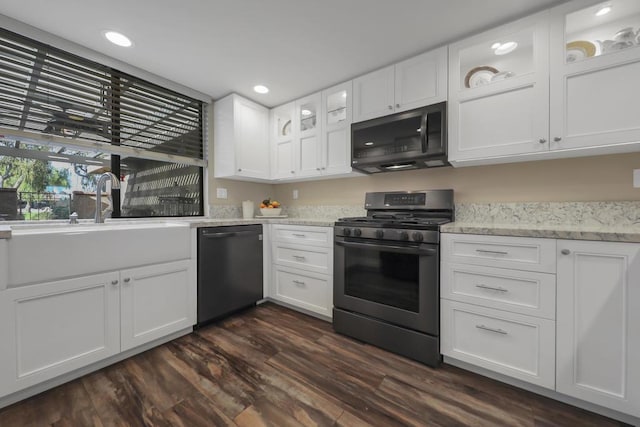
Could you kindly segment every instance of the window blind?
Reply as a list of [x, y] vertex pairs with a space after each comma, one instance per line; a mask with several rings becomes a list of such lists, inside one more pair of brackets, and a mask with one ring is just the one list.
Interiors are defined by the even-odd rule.
[[203, 123], [205, 106], [203, 102], [158, 86], [114, 69], [77, 56], [0, 28], [0, 127], [40, 137], [54, 137], [58, 143], [62, 140], [94, 142], [135, 149], [137, 153], [150, 152], [199, 160], [204, 160]]

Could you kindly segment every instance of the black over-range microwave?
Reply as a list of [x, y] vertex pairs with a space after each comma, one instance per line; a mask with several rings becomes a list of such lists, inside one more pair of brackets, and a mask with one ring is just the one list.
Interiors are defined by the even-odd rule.
[[441, 103], [366, 121], [352, 124], [351, 128], [352, 154], [352, 167], [366, 173], [373, 173], [434, 167], [448, 166], [447, 155], [447, 143], [446, 102]]

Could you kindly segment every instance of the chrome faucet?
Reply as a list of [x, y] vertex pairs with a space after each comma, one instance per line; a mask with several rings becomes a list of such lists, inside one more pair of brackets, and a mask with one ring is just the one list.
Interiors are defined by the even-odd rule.
[[111, 189], [120, 189], [120, 182], [118, 178], [114, 174], [110, 172], [106, 172], [101, 175], [98, 179], [97, 183], [96, 198], [96, 204], [95, 223], [104, 223], [105, 218], [110, 217], [113, 210], [113, 202], [112, 195], [108, 193], [109, 205], [103, 212], [102, 207], [102, 187], [105, 186], [106, 182], [110, 180], [111, 184]]

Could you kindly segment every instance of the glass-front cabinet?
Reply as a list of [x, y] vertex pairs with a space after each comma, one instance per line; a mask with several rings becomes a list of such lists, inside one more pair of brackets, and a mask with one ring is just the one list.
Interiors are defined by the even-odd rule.
[[295, 177], [294, 150], [294, 125], [295, 106], [293, 102], [287, 104], [282, 105], [271, 110], [271, 117], [272, 163], [272, 171], [271, 175], [273, 179], [289, 179]]
[[519, 154], [548, 151], [549, 92], [548, 79], [548, 12], [543, 12], [449, 45], [449, 160], [454, 163]]
[[322, 156], [320, 168], [323, 175], [342, 174], [351, 172], [351, 142], [350, 128], [352, 121], [352, 80], [322, 91], [322, 111], [323, 119], [322, 146], [321, 150]]
[[614, 146], [621, 151], [636, 149], [631, 143], [640, 141], [640, 116], [636, 107], [640, 98], [640, 11], [640, 0], [611, 0], [607, 1], [575, 0], [551, 9], [550, 65], [551, 81], [551, 150], [560, 150], [590, 147], [604, 147], [610, 150]]
[[294, 131], [297, 140], [294, 144], [295, 148], [296, 167], [296, 177], [306, 177], [317, 176], [321, 174], [320, 164], [321, 152], [320, 129], [321, 93], [319, 92], [295, 101], [295, 127]]

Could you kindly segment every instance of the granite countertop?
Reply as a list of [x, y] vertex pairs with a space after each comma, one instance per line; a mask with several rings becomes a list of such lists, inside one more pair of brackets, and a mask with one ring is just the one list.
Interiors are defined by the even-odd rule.
[[[177, 222], [188, 223], [191, 228], [219, 226], [259, 224], [279, 224], [309, 226], [333, 226], [336, 219], [320, 218], [265, 218], [257, 217], [252, 219], [232, 218], [213, 218], [200, 217], [196, 218], [153, 218], [136, 220], [118, 219], [106, 221], [110, 223], [115, 223], [130, 224], [136, 222], [144, 223], [155, 222]], [[35, 224], [22, 222], [14, 224], [16, 226], [41, 226], [45, 227], [49, 225], [53, 227], [64, 227], [68, 225], [68, 221], [49, 221]], [[10, 239], [12, 226], [10, 225], [0, 225], [0, 239]], [[93, 221], [81, 221], [81, 224], [93, 224]]]
[[441, 233], [453, 233], [529, 237], [564, 239], [621, 242], [640, 242], [640, 225], [626, 225], [622, 226], [606, 225], [568, 225], [556, 224], [552, 225], [540, 224], [505, 224], [462, 222], [454, 222], [441, 226]]

